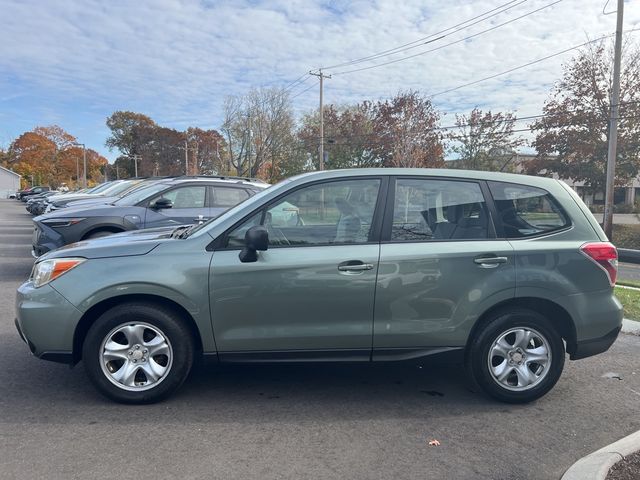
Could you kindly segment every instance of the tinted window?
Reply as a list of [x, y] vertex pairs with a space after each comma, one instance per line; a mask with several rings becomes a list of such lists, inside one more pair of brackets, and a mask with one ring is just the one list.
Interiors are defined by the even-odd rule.
[[131, 192], [125, 196], [118, 200], [114, 202], [115, 205], [130, 206], [135, 205], [144, 200], [159, 192], [168, 188], [167, 184], [161, 183], [149, 185]]
[[206, 186], [186, 186], [174, 189], [164, 193], [152, 199], [150, 203], [156, 202], [159, 198], [163, 198], [171, 200], [173, 209], [202, 208], [205, 206], [205, 196]]
[[501, 221], [507, 238], [520, 238], [535, 235], [560, 229], [569, 225], [568, 219], [552, 196], [545, 190], [533, 187], [508, 183], [494, 182], [488, 182]]
[[[263, 223], [269, 232], [269, 244], [275, 246], [320, 245], [366, 243], [368, 241], [380, 184], [379, 179], [354, 180], [329, 182], [300, 189], [286, 196], [265, 211]], [[252, 217], [229, 234], [228, 246], [238, 246], [243, 245], [244, 234], [249, 227], [258, 223], [263, 215], [259, 214]]]
[[485, 201], [479, 185], [475, 183], [447, 180], [423, 179], [398, 179], [396, 185], [391, 236], [391, 241], [411, 241], [461, 239], [486, 239], [488, 235], [488, 215]]
[[214, 187], [214, 197], [213, 206], [220, 208], [220, 207], [229, 208], [235, 206], [248, 198], [249, 194], [245, 189], [228, 187]]

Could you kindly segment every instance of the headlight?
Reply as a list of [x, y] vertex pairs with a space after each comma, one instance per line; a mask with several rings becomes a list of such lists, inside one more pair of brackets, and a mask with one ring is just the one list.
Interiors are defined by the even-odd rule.
[[52, 218], [41, 221], [46, 225], [52, 227], [52, 228], [67, 227], [74, 225], [86, 219], [84, 218]]
[[37, 288], [50, 282], [84, 262], [87, 259], [79, 258], [61, 258], [59, 259], [44, 260], [35, 264], [32, 271], [31, 279], [35, 288]]

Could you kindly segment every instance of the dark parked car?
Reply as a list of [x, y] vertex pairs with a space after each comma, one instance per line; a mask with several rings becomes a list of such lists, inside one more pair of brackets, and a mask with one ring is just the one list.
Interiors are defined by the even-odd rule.
[[77, 241], [105, 236], [115, 233], [138, 229], [181, 225], [202, 222], [215, 217], [267, 187], [269, 185], [258, 181], [225, 177], [179, 177], [154, 182], [145, 187], [137, 189], [110, 204], [94, 205], [87, 207], [65, 208], [34, 218], [33, 251], [34, 256], [39, 256], [49, 251]]
[[25, 207], [28, 212], [34, 215], [39, 215], [43, 213], [46, 207], [46, 199], [51, 196], [61, 194], [57, 191], [48, 191], [36, 195], [32, 195], [27, 198]]
[[[156, 401], [169, 395], [185, 381], [195, 358], [203, 354], [222, 362], [397, 361], [444, 355], [465, 364], [471, 379], [490, 395], [505, 402], [527, 402], [543, 396], [561, 377], [567, 353], [572, 361], [605, 352], [616, 339], [622, 323], [622, 306], [613, 294], [617, 273], [617, 252], [578, 195], [565, 184], [550, 178], [488, 172], [388, 168], [318, 172], [289, 179], [262, 192], [203, 226], [130, 232], [67, 246], [37, 260], [30, 279], [18, 289], [16, 327], [34, 355], [40, 358], [71, 363], [83, 361], [90, 379], [101, 392], [117, 401], [139, 403]], [[169, 193], [154, 193], [149, 201], [166, 204]], [[187, 188], [200, 185], [191, 181], [182, 185]]]
[[18, 191], [16, 195], [16, 198], [26, 203], [27, 198], [32, 195], [36, 195], [50, 190], [50, 187], [46, 186], [34, 186]]

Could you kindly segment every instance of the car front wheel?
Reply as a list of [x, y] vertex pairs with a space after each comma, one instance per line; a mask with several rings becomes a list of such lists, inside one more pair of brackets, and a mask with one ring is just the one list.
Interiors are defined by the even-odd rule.
[[115, 307], [102, 314], [88, 331], [83, 347], [83, 359], [88, 375], [99, 391], [111, 399], [122, 403], [151, 403], [164, 399], [176, 390], [186, 379], [193, 363], [194, 349], [191, 334], [178, 315], [170, 310], [156, 305], [143, 303], [127, 303]]
[[496, 399], [510, 403], [526, 403], [542, 397], [556, 384], [563, 370], [565, 358], [565, 350], [562, 338], [545, 317], [533, 311], [515, 308], [503, 311], [493, 316], [471, 342], [467, 354], [467, 367], [474, 382], [485, 392]]

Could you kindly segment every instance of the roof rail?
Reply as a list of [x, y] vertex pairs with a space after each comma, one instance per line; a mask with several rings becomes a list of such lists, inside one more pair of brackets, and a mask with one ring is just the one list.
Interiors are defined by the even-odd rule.
[[235, 176], [225, 175], [183, 175], [179, 176], [173, 177], [178, 179], [182, 178], [186, 179], [191, 178], [204, 178], [228, 180], [234, 180], [251, 182], [266, 183], [262, 180], [258, 178], [246, 177]]

